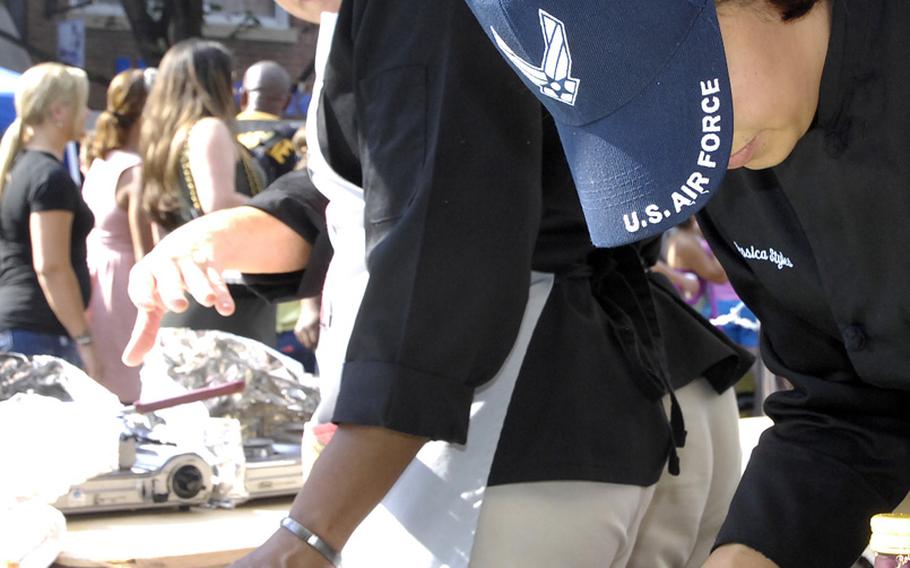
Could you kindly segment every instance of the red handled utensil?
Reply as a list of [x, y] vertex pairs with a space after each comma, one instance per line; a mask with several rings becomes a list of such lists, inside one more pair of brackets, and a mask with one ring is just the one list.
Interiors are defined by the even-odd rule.
[[241, 380], [237, 380], [228, 383], [196, 389], [180, 395], [155, 401], [147, 402], [139, 401], [131, 405], [124, 407], [122, 411], [123, 414], [134, 412], [142, 414], [162, 409], [207, 399], [217, 396], [232, 394], [243, 391], [245, 387], [245, 381]]

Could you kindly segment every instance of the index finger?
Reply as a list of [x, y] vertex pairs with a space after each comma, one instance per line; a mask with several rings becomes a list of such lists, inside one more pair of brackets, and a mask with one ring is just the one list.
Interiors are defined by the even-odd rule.
[[146, 354], [154, 347], [163, 312], [158, 310], [150, 311], [139, 309], [130, 339], [122, 355], [122, 361], [126, 366], [134, 367], [141, 364]]

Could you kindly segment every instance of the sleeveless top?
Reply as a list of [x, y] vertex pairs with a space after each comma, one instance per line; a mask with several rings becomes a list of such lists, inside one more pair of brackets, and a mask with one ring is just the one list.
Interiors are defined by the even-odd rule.
[[132, 239], [127, 212], [117, 202], [116, 197], [117, 185], [123, 173], [130, 168], [141, 165], [142, 160], [139, 155], [131, 151], [116, 149], [108, 152], [105, 157], [94, 160], [86, 175], [82, 191], [83, 198], [95, 216], [95, 225], [88, 238], [90, 243], [95, 239], [102, 245], [133, 254]]
[[[228, 288], [235, 302], [235, 312], [229, 316], [221, 316], [215, 309], [202, 306], [189, 296], [189, 307], [182, 313], [167, 313], [162, 320], [161, 327], [180, 327], [198, 330], [218, 330], [257, 340], [271, 347], [276, 344], [276, 307], [255, 294], [248, 287], [238, 282], [232, 284], [227, 276]], [[192, 173], [189, 166], [188, 147], [186, 143], [181, 153], [181, 167], [178, 173], [180, 208], [172, 213], [173, 225], [165, 228], [171, 230], [205, 214], [201, 207]], [[238, 145], [240, 156], [235, 168], [235, 191], [252, 197], [262, 191], [265, 177], [252, 160], [246, 150]]]
[[[180, 169], [178, 173], [178, 184], [179, 188], [178, 197], [181, 206], [176, 210], [166, 213], [167, 223], [161, 225], [169, 232], [192, 220], [205, 214], [201, 206], [190, 167], [188, 144], [184, 144], [180, 158]], [[235, 190], [239, 193], [251, 197], [261, 192], [265, 185], [265, 175], [254, 161], [245, 148], [237, 144], [240, 159], [235, 163]]]

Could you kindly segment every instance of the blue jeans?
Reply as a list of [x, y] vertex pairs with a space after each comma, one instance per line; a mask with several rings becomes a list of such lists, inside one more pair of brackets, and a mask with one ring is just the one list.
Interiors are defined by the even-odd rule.
[[82, 364], [75, 342], [67, 336], [44, 333], [18, 329], [0, 330], [0, 352], [17, 352], [28, 356], [39, 355], [51, 355], [65, 360], [81, 368]]

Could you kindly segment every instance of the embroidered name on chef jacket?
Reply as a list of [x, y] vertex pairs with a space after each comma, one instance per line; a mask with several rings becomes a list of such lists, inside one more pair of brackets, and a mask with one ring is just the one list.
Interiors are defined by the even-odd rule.
[[757, 248], [753, 245], [746, 247], [742, 246], [734, 241], [734, 245], [743, 258], [747, 260], [760, 261], [768, 262], [776, 266], [779, 271], [785, 268], [793, 268], [794, 266], [790, 258], [786, 256], [782, 253], [770, 247], [766, 248]]

